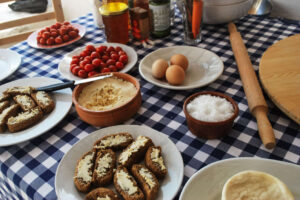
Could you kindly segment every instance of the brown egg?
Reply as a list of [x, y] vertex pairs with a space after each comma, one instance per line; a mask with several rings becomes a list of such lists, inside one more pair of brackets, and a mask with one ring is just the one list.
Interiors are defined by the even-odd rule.
[[189, 65], [188, 59], [186, 58], [187, 57], [181, 54], [175, 54], [171, 57], [170, 61], [171, 65], [177, 65], [181, 66], [185, 71], [188, 67], [188, 63]]
[[157, 61], [156, 59], [152, 65], [152, 74], [155, 78], [159, 78], [160, 79], [165, 77], [165, 74], [168, 67], [169, 66], [167, 61], [166, 61], [162, 59], [157, 59]]
[[185, 78], [185, 72], [181, 66], [177, 65], [171, 65], [171, 66], [167, 68], [166, 73], [166, 78], [169, 84], [174, 85], [178, 85], [182, 84]]

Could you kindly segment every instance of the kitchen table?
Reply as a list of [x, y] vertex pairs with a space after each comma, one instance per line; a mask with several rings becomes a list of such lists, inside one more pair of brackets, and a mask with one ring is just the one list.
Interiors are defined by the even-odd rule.
[[[277, 144], [275, 149], [269, 150], [264, 147], [259, 137], [255, 118], [251, 115], [231, 48], [226, 24], [222, 25], [203, 25], [202, 35], [203, 41], [197, 46], [209, 50], [217, 54], [224, 63], [224, 72], [216, 81], [204, 87], [191, 90], [175, 91], [158, 87], [142, 79], [138, 71], [138, 65], [142, 58], [149, 53], [162, 47], [177, 45], [183, 45], [183, 28], [180, 15], [176, 10], [174, 24], [170, 35], [162, 39], [153, 39], [156, 45], [146, 48], [136, 41], [131, 41], [128, 45], [132, 47], [138, 52], [138, 64], [128, 73], [140, 80], [142, 96], [142, 105], [137, 114], [123, 124], [134, 124], [148, 126], [166, 135], [174, 142], [181, 153], [184, 161], [184, 176], [182, 187], [191, 175], [208, 164], [224, 159], [234, 157], [259, 157], [286, 161], [300, 165], [300, 126], [290, 119], [273, 104], [265, 95], [269, 109], [269, 118], [274, 130]], [[57, 199], [54, 186], [56, 170], [60, 161], [66, 152], [78, 141], [98, 129], [81, 121], [73, 107], [65, 118], [56, 126], [42, 135], [31, 140], [18, 144], [0, 148], [0, 200], [17, 199], [34, 199], [38, 200], [45, 199]], [[206, 140], [196, 138], [188, 129], [182, 108], [184, 100], [193, 93], [206, 90], [222, 92], [232, 97], [238, 104], [240, 112], [229, 135], [219, 140]], [[10, 48], [23, 56], [23, 61], [19, 69], [11, 76], [0, 83], [2, 84], [21, 78], [42, 76], [55, 78], [63, 80], [57, 69], [58, 64], [65, 54], [89, 43], [98, 43], [105, 42], [104, 32], [94, 25], [92, 15], [88, 14], [73, 21], [86, 27], [87, 31], [85, 36], [80, 41], [62, 48], [47, 50], [36, 49], [29, 47], [25, 41]], [[276, 19], [247, 16], [235, 22], [244, 40], [254, 67], [257, 73], [260, 59], [264, 51], [271, 45], [277, 41], [300, 32], [300, 26], [286, 24]]]

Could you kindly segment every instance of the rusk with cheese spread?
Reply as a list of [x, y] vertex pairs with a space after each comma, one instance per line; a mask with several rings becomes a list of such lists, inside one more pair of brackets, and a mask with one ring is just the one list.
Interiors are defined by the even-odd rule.
[[131, 171], [133, 175], [141, 187], [146, 197], [146, 200], [153, 200], [156, 198], [158, 191], [159, 187], [159, 183], [157, 179], [153, 173], [146, 167], [144, 165], [138, 164], [134, 164], [131, 169]]
[[167, 169], [164, 163], [164, 161], [162, 155], [161, 147], [159, 146], [152, 146], [147, 150], [145, 158], [145, 163], [148, 168], [159, 178], [163, 178], [167, 173]]
[[5, 91], [2, 93], [5, 95], [9, 95], [13, 96], [18, 95], [31, 95], [31, 94], [35, 89], [33, 87], [27, 86], [17, 86], [15, 87], [9, 88]]
[[32, 98], [27, 95], [17, 95], [13, 97], [14, 101], [15, 101], [15, 103], [19, 104], [19, 105], [23, 111], [27, 111], [34, 108], [35, 106], [36, 108], [36, 104]]
[[3, 110], [10, 106], [10, 102], [8, 101], [2, 101], [4, 102], [0, 102], [0, 114], [1, 114]]
[[129, 168], [134, 164], [139, 162], [140, 160], [144, 158], [146, 152], [149, 147], [154, 145], [152, 141], [149, 137], [143, 136], [138, 136], [136, 140], [131, 143], [127, 148], [122, 151], [118, 158], [118, 164], [123, 166]]
[[7, 122], [9, 118], [16, 115], [19, 109], [19, 105], [17, 104], [13, 104], [15, 105], [12, 105], [4, 109], [0, 115], [0, 132], [4, 132], [5, 131], [7, 126]]
[[43, 91], [39, 91], [35, 93], [30, 94], [32, 95], [31, 96], [37, 104], [42, 110], [44, 114], [51, 113], [55, 106], [55, 104], [53, 100], [50, 96], [50, 95]]
[[116, 193], [111, 190], [107, 188], [100, 187], [98, 188], [97, 188], [93, 190], [86, 195], [85, 200], [120, 200]]
[[122, 166], [118, 166], [118, 167], [114, 175], [114, 185], [118, 193], [126, 200], [144, 200], [144, 195], [142, 191], [138, 186], [135, 180], [128, 172], [126, 168]]
[[74, 182], [77, 189], [81, 192], [89, 192], [90, 189], [92, 184], [92, 178], [94, 166], [95, 159], [96, 155], [96, 151], [94, 149], [84, 154], [77, 162], [77, 164], [75, 170]]
[[97, 149], [105, 149], [120, 150], [126, 148], [133, 140], [133, 136], [132, 138], [131, 134], [125, 132], [123, 133], [111, 134], [103, 137], [95, 142], [94, 144], [94, 148]]
[[101, 150], [97, 153], [97, 157], [95, 163], [93, 174], [93, 185], [97, 187], [103, 186], [107, 185], [111, 183], [113, 178], [113, 171], [115, 167], [116, 162], [116, 158], [115, 153], [110, 149], [106, 149], [108, 150]]

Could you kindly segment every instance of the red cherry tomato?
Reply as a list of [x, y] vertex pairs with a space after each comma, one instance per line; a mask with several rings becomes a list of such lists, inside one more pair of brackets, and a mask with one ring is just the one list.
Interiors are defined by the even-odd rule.
[[107, 64], [102, 61], [100, 64], [101, 69], [102, 68], [106, 68], [107, 66]]
[[59, 29], [59, 34], [62, 36], [66, 34], [67, 33], [67, 29], [62, 27]]
[[74, 28], [74, 31], [78, 34], [79, 34], [79, 30], [76, 28]]
[[78, 75], [78, 73], [81, 69], [81, 68], [77, 66], [78, 67], [74, 67], [72, 70], [72, 72], [74, 75]]
[[46, 27], [45, 30], [48, 32], [50, 32], [50, 27]]
[[124, 64], [126, 64], [128, 62], [128, 58], [127, 55], [121, 55], [119, 59], [119, 61], [123, 63]]
[[125, 51], [122, 50], [117, 53], [121, 56], [122, 55], [127, 55]]
[[63, 41], [66, 42], [70, 40], [70, 37], [67, 35], [63, 35]]
[[106, 55], [103, 55], [101, 59], [101, 60], [105, 62], [110, 58]]
[[117, 51], [113, 51], [109, 52], [110, 55], [115, 54], [117, 54]]
[[111, 65], [115, 65], [115, 63], [116, 61], [112, 59], [110, 59], [106, 61], [106, 63], [108, 66]]
[[99, 53], [94, 51], [94, 52], [91, 53], [91, 58], [100, 58], [100, 54]]
[[64, 25], [70, 25], [70, 22], [67, 22], [67, 21], [62, 24]]
[[107, 50], [108, 52], [115, 51], [114, 47], [110, 46], [110, 48], [109, 46]]
[[77, 58], [74, 59], [73, 58], [70, 64], [72, 65], [73, 64], [79, 64], [79, 59]]
[[106, 67], [101, 69], [101, 73], [105, 73], [110, 72], [110, 69]]
[[115, 65], [118, 71], [122, 70], [124, 68], [124, 64], [123, 63], [118, 61], [118, 63], [117, 61]]
[[95, 47], [92, 45], [87, 45], [86, 47], [86, 51], [87, 50], [91, 52], [96, 51]]
[[88, 73], [88, 77], [91, 77], [99, 73], [96, 71], [92, 71]]
[[94, 70], [94, 66], [91, 64], [87, 64], [84, 66], [84, 70], [88, 72], [89, 72], [93, 70]]
[[72, 59], [76, 59], [74, 58], [80, 59], [80, 56], [76, 55], [72, 56]]
[[47, 42], [46, 40], [47, 45], [52, 45], [56, 42], [55, 41], [53, 37], [51, 37], [47, 39]]
[[115, 65], [109, 65], [109, 67], [107, 68], [109, 68], [111, 72], [117, 72], [117, 69]]
[[42, 38], [39, 40], [39, 43], [45, 45], [46, 43], [46, 39]]
[[117, 54], [111, 54], [110, 58], [116, 61], [120, 60], [119, 59], [119, 55]]
[[51, 35], [50, 36], [50, 32], [47, 31], [43, 33], [42, 36], [44, 39], [48, 39]]
[[59, 22], [56, 23], [56, 28], [59, 29], [60, 28], [62, 24]]
[[95, 67], [100, 67], [102, 61], [98, 58], [97, 58], [93, 60], [92, 63]]
[[78, 76], [82, 78], [87, 78], [88, 73], [84, 70], [83, 71], [82, 69], [78, 71]]
[[77, 66], [80, 67], [76, 64], [71, 64], [70, 67], [71, 72], [75, 66], [76, 68]]
[[39, 42], [40, 39], [44, 37], [40, 36], [37, 36], [37, 41]]
[[67, 34], [72, 38], [76, 38], [78, 36], [78, 32], [77, 34], [76, 32], [72, 30], [73, 31], [71, 31]]
[[54, 31], [53, 30], [50, 34], [51, 36], [55, 38], [56, 37], [58, 36], [58, 33]]
[[81, 68], [84, 69], [85, 65], [89, 64], [86, 62], [88, 61], [83, 60], [82, 62], [81, 60], [79, 64]]
[[115, 46], [115, 51], [119, 52], [120, 50], [121, 52], [122, 48], [118, 46], [116, 48]]

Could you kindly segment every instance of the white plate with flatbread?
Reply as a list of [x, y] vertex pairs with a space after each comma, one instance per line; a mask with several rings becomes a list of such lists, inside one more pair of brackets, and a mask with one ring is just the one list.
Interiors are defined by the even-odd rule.
[[[50, 113], [44, 116], [42, 120], [35, 125], [22, 131], [17, 132], [15, 133], [11, 133], [7, 130], [6, 132], [0, 134], [0, 146], [7, 146], [15, 144], [29, 140], [34, 138], [48, 131], [57, 124], [66, 116], [70, 109], [72, 105], [72, 92], [70, 88], [66, 89], [60, 90], [50, 93], [51, 96], [55, 102], [55, 106], [54, 110]], [[34, 77], [30, 78], [19, 79], [15, 81], [10, 82], [0, 86], [0, 93], [4, 92], [7, 89], [16, 86], [25, 86], [40, 87], [63, 82], [57, 79], [42, 77]]]
[[[222, 61], [219, 56], [212, 52], [208, 50], [202, 48], [190, 46], [173, 46], [171, 47], [161, 48], [151, 53], [144, 57], [140, 63], [139, 68], [139, 72], [144, 79], [149, 82], [157, 86], [164, 88], [176, 90], [184, 90], [197, 88], [205, 86], [215, 81], [223, 72], [224, 66]], [[184, 83], [180, 85], [171, 85], [164, 79], [158, 79], [152, 76], [152, 65], [156, 59], [163, 59], [169, 61], [173, 54], [182, 54], [188, 58], [189, 64], [188, 68], [186, 71]]]
[[[168, 172], [165, 178], [160, 183], [160, 188], [156, 200], [170, 200], [174, 198], [180, 188], [184, 174], [184, 166], [181, 154], [180, 153], [173, 142], [165, 135], [149, 127], [136, 125], [119, 125], [117, 126], [113, 126], [95, 131], [79, 141], [65, 154], [60, 163], [56, 172], [55, 183], [55, 188], [58, 199], [63, 200], [65, 199], [80, 200], [84, 199], [85, 194], [78, 191], [75, 186], [73, 179], [77, 162], [83, 154], [92, 149], [94, 142], [106, 135], [115, 133], [126, 132], [130, 133], [135, 140], [140, 135], [146, 136], [152, 139], [153, 143], [157, 146], [161, 146], [162, 150], [162, 155], [164, 159]], [[109, 188], [113, 189], [113, 184], [109, 184]]]

